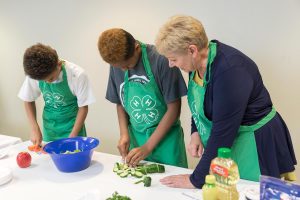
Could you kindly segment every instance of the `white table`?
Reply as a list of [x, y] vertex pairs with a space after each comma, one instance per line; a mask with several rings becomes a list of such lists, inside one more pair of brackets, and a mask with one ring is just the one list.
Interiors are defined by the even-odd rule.
[[20, 143], [22, 142], [21, 138], [11, 136], [3, 135], [0, 134], [0, 149], [8, 147], [15, 144]]
[[[166, 172], [162, 174], [151, 174], [152, 184], [149, 188], [143, 186], [143, 184], [133, 184], [137, 179], [133, 177], [121, 178], [112, 171], [114, 163], [120, 161], [120, 156], [111, 155], [106, 153], [94, 152], [92, 162], [90, 167], [80, 172], [72, 173], [62, 173], [57, 170], [49, 155], [32, 153], [32, 165], [28, 168], [22, 169], [17, 166], [16, 160], [16, 156], [18, 152], [26, 150], [30, 142], [27, 141], [16, 145], [14, 147], [6, 158], [0, 160], [0, 166], [5, 166], [11, 168], [13, 172], [13, 179], [0, 187], [0, 200], [59, 200], [92, 200], [105, 199], [109, 197], [116, 191], [120, 194], [129, 196], [133, 200], [154, 200], [168, 199], [172, 200], [183, 199], [181, 200], [201, 199], [202, 195], [200, 189], [182, 189], [170, 188], [160, 184], [159, 179], [168, 175], [192, 173], [193, 170], [170, 166], [165, 165]], [[238, 187], [240, 192], [241, 199], [244, 199], [242, 192], [247, 187], [258, 187], [258, 183], [242, 180], [240, 180]]]

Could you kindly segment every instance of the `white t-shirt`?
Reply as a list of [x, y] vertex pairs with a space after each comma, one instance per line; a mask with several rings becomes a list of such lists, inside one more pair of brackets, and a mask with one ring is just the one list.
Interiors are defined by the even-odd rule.
[[[90, 83], [86, 74], [82, 68], [70, 62], [64, 60], [65, 62], [65, 67], [67, 75], [67, 79], [69, 87], [73, 95], [77, 97], [77, 101], [78, 107], [82, 107], [91, 104], [95, 102], [95, 98], [92, 91]], [[24, 101], [28, 102], [32, 102], [36, 100], [40, 95], [41, 91], [39, 87], [39, 81], [37, 80], [32, 79], [28, 76], [26, 76], [25, 80], [18, 94], [18, 97]], [[61, 71], [59, 76], [57, 80], [51, 83], [54, 84], [62, 81], [62, 79], [63, 71]]]

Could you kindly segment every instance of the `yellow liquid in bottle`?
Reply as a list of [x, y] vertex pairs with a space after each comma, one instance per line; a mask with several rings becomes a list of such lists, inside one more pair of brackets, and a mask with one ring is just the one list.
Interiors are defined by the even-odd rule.
[[212, 175], [207, 175], [205, 181], [206, 179], [205, 183], [206, 182], [202, 188], [203, 200], [218, 200], [218, 190], [215, 184], [216, 181], [214, 176]]
[[236, 190], [236, 185], [240, 177], [239, 178], [239, 173], [237, 164], [231, 159], [229, 158], [218, 157], [214, 159], [213, 159], [211, 163], [210, 170], [210, 174], [214, 175], [216, 178], [216, 184], [218, 191], [218, 199], [221, 200], [237, 200], [239, 199], [239, 195], [237, 189]]

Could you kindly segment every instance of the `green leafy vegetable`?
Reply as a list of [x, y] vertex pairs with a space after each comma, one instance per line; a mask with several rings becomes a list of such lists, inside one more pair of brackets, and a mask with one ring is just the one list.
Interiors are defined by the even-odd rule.
[[115, 192], [111, 195], [113, 196], [106, 199], [107, 200], [132, 200], [130, 198], [126, 196], [122, 196], [117, 193], [119, 192]]

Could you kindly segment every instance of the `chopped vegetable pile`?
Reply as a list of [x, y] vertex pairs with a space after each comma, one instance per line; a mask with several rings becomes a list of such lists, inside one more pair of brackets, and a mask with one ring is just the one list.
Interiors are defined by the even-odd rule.
[[138, 178], [142, 178], [140, 181], [136, 182], [136, 184], [142, 182], [143, 182], [145, 187], [147, 187], [151, 186], [151, 177], [145, 175], [155, 173], [163, 173], [165, 172], [165, 168], [164, 165], [158, 164], [140, 165], [139, 165], [136, 167], [130, 167], [126, 164], [118, 163], [118, 162], [114, 164], [113, 172], [114, 172], [122, 178], [124, 178], [130, 175], [131, 176]]
[[122, 196], [117, 193], [119, 192], [114, 192], [112, 196], [112, 197], [107, 198], [106, 200], [132, 200], [130, 198], [126, 196]]
[[77, 149], [73, 151], [68, 151], [68, 150], [62, 153], [63, 154], [74, 154], [82, 151], [78, 149]]
[[158, 164], [140, 165], [139, 165], [136, 167], [130, 167], [126, 164], [119, 163], [115, 163], [113, 170], [116, 173], [121, 177], [123, 178], [128, 176], [129, 175], [139, 178], [144, 177], [142, 176], [148, 174], [153, 173], [163, 173], [165, 172], [165, 168], [164, 165]]

